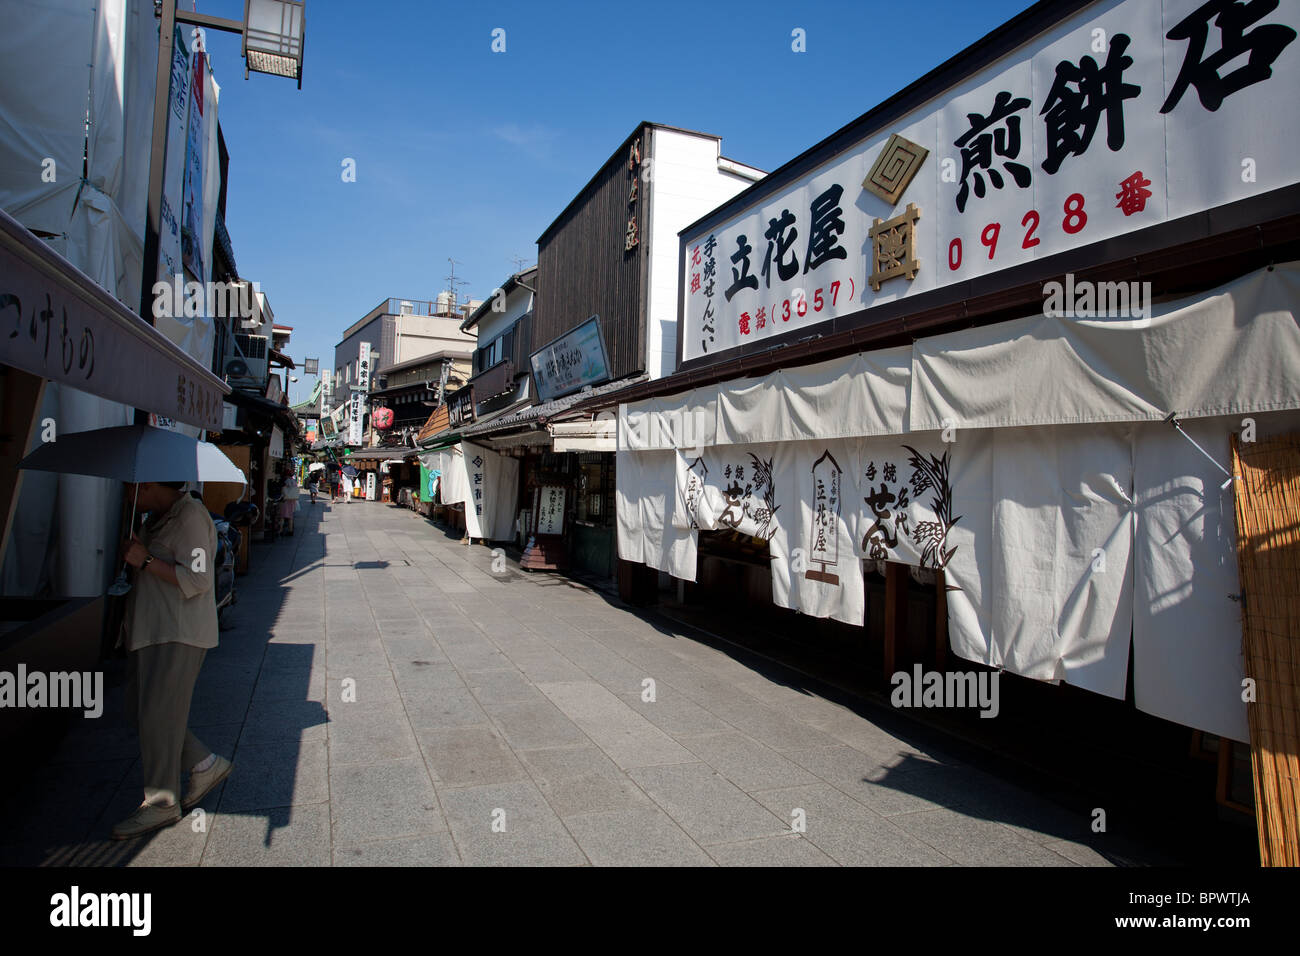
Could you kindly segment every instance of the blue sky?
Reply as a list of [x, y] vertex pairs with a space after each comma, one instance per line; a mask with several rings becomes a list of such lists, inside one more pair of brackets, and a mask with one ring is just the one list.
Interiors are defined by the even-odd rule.
[[[303, 85], [257, 74], [244, 81], [237, 37], [208, 33], [208, 47], [221, 91], [220, 119], [231, 156], [226, 217], [240, 274], [262, 284], [279, 323], [294, 326], [290, 355], [319, 357], [328, 368], [343, 330], [388, 296], [431, 299], [444, 288], [452, 257], [465, 294], [483, 299], [515, 269], [514, 255], [535, 263], [537, 238], [641, 120], [648, 120], [718, 134], [725, 156], [772, 171], [1029, 6], [1029, 0], [910, 0], [906, 3], [564, 3], [473, 4], [308, 0]], [[199, 0], [200, 12], [242, 19], [241, 0]], [[806, 31], [806, 53], [791, 51], [793, 29]], [[505, 53], [491, 52], [493, 29], [505, 29]], [[341, 181], [345, 158], [356, 160], [356, 182]], [[315, 381], [301, 376], [290, 395], [297, 401]]]

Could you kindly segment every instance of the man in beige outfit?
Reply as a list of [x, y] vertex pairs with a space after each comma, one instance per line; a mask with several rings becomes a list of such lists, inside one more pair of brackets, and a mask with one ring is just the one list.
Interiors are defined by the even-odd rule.
[[[126, 491], [137, 496], [137, 507], [150, 515], [139, 538], [133, 534], [122, 555], [137, 572], [126, 611], [129, 674], [126, 711], [139, 732], [145, 800], [132, 815], [112, 829], [114, 839], [135, 837], [175, 823], [226, 777], [233, 767], [230, 762], [216, 755], [186, 728], [193, 690], [205, 653], [217, 645], [218, 625], [214, 589], [217, 542], [215, 527], [203, 504], [182, 491], [183, 482], [146, 482]], [[190, 771], [190, 784], [182, 802], [179, 798], [182, 771]]]

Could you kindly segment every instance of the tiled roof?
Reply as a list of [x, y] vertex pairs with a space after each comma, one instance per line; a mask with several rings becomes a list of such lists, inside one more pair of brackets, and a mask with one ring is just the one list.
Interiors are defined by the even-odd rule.
[[612, 393], [647, 380], [648, 376], [642, 375], [607, 383], [544, 403], [529, 406], [513, 413], [477, 423], [465, 429], [463, 433], [468, 437], [490, 434], [531, 424], [541, 419], [549, 419], [567, 410], [582, 401]]

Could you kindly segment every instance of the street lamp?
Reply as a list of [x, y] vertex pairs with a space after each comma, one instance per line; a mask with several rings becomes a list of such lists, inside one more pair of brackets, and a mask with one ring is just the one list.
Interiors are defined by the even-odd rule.
[[305, 3], [298, 0], [246, 0], [243, 35], [243, 53], [246, 63], [246, 80], [250, 70], [295, 79], [300, 90], [303, 58]]
[[305, 0], [246, 0], [243, 22], [196, 12], [177, 10], [177, 0], [155, 0], [155, 16], [161, 21], [155, 87], [148, 198], [140, 306], [140, 316], [153, 325], [152, 292], [157, 277], [170, 84], [173, 62], [173, 40], [176, 22], [241, 35], [247, 75], [251, 71], [297, 79], [300, 90], [304, 46]]

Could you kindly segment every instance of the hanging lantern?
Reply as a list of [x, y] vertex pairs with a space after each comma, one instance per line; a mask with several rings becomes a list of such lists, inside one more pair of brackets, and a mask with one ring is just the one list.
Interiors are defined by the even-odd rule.
[[394, 420], [394, 411], [386, 407], [382, 407], [375, 410], [372, 414], [372, 423], [375, 428], [379, 430], [385, 430], [392, 427]]

